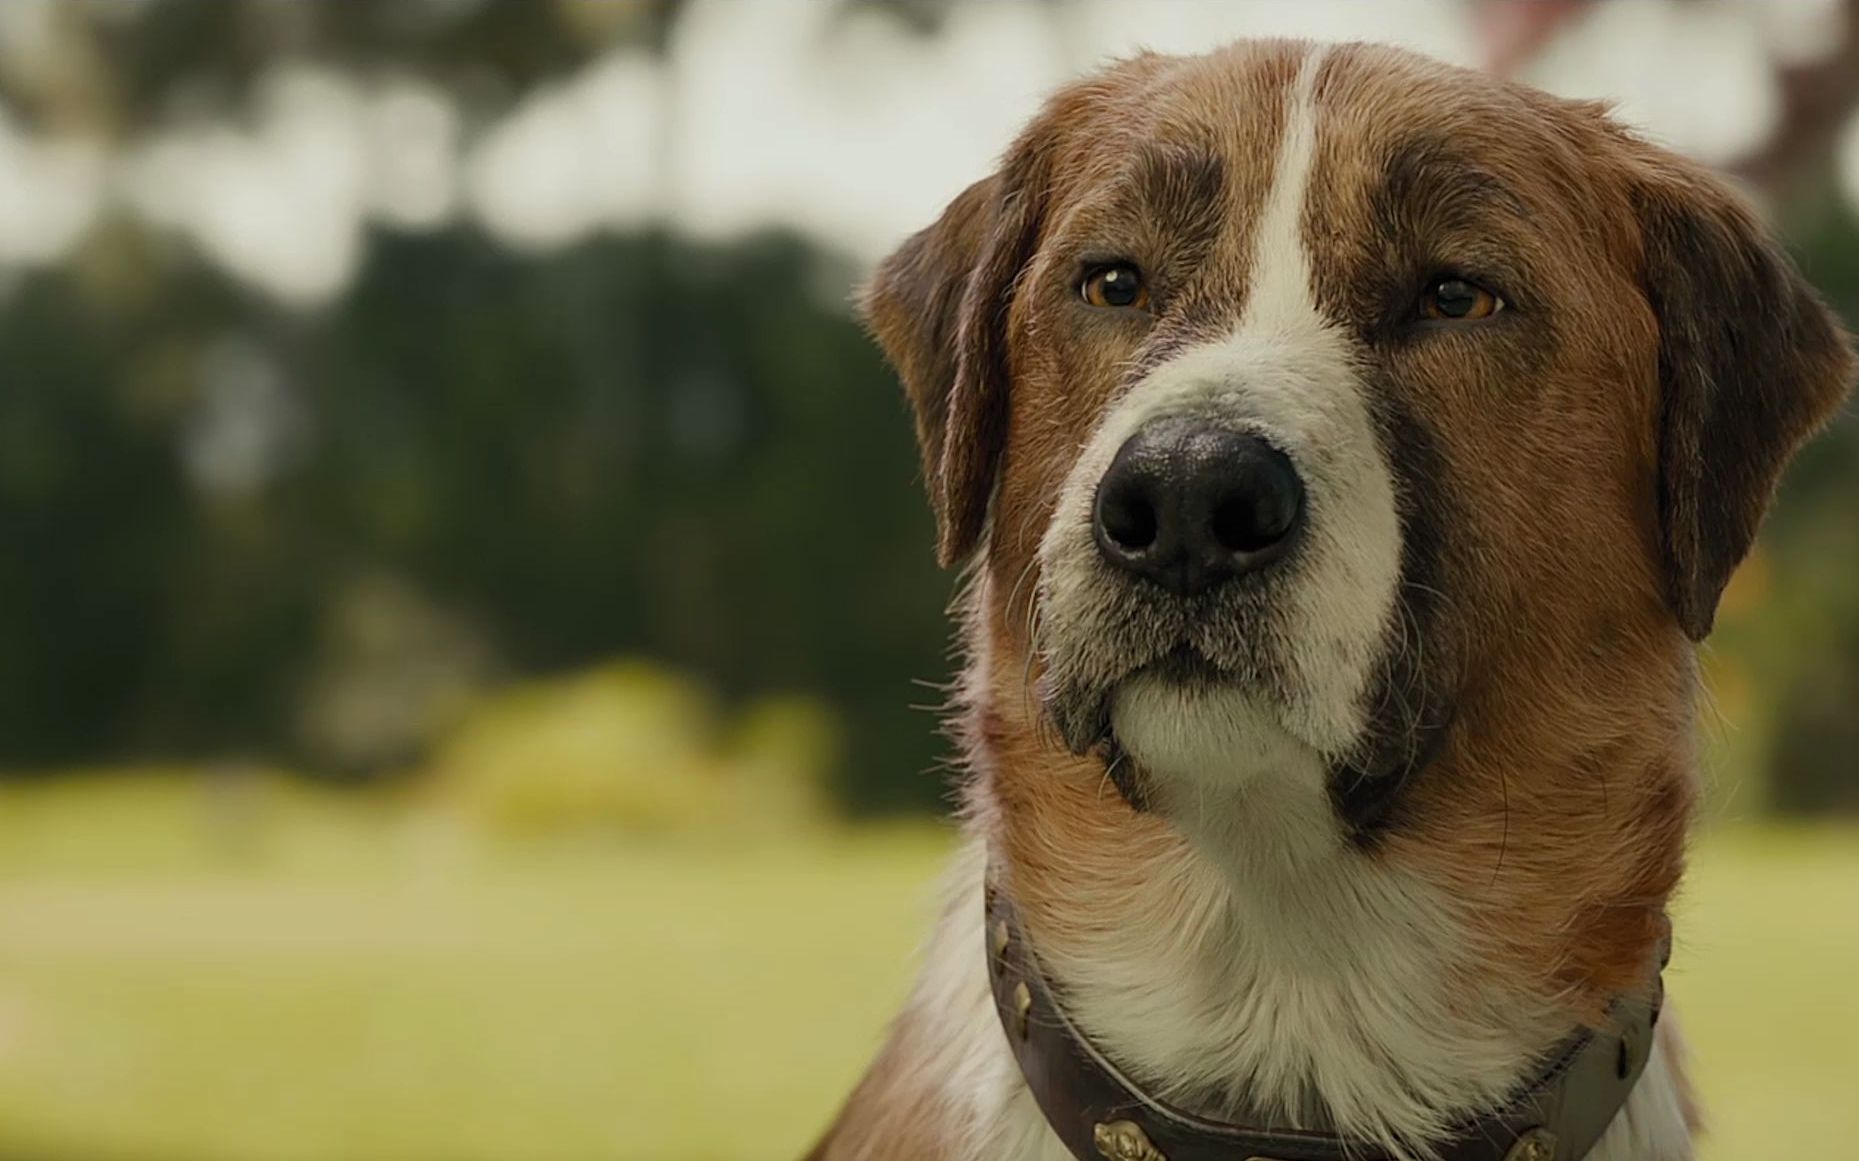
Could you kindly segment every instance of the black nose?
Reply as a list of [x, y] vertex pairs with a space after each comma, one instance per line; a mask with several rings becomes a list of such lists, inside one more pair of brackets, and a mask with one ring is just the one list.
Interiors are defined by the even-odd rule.
[[1281, 556], [1301, 520], [1304, 487], [1288, 457], [1259, 438], [1182, 416], [1148, 422], [1123, 444], [1098, 486], [1094, 524], [1096, 542], [1106, 561], [1152, 581], [1181, 596], [1203, 593], [1226, 579], [1261, 568]]

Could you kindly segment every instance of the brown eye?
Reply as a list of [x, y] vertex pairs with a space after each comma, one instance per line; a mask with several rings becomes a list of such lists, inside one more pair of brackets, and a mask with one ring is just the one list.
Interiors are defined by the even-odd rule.
[[1492, 292], [1470, 281], [1459, 278], [1441, 278], [1433, 281], [1427, 288], [1421, 300], [1421, 315], [1428, 320], [1474, 321], [1490, 317], [1504, 308], [1504, 301]]
[[1116, 263], [1095, 268], [1088, 273], [1081, 287], [1081, 297], [1090, 305], [1097, 307], [1142, 309], [1148, 305], [1148, 293], [1139, 270], [1133, 265], [1126, 263]]

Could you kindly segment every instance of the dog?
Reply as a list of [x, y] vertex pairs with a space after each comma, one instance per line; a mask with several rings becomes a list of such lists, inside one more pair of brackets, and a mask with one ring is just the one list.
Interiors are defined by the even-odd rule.
[[944, 565], [966, 568], [953, 724], [964, 758], [963, 845], [915, 993], [814, 1158], [1163, 1161], [1395, 1159], [1665, 1161], [1691, 1157], [1697, 1118], [1659, 982], [1694, 800], [1695, 651], [1793, 453], [1839, 407], [1855, 375], [1849, 339], [1744, 203], [1711, 173], [1619, 127], [1602, 104], [1570, 101], [1383, 46], [1259, 41], [1192, 57], [1141, 54], [1061, 90], [985, 176], [879, 266], [862, 297], [865, 317], [910, 397]]

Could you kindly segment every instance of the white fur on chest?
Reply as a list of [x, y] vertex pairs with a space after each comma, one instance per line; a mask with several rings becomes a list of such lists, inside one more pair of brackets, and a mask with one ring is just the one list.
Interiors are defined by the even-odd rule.
[[[1129, 1002], [1131, 1008], [1092, 1035], [1120, 1063], [1177, 1050], [1200, 1071], [1227, 1068], [1231, 1087], [1255, 1107], [1317, 1100], [1338, 1110], [1344, 1132], [1359, 1133], [1370, 1124], [1412, 1117], [1420, 1105], [1447, 1117], [1486, 1102], [1527, 1065], [1528, 1056], [1502, 1057], [1504, 1036], [1439, 1013], [1452, 1006], [1396, 964], [1384, 965], [1401, 978], [1383, 984], [1349, 973], [1325, 981], [1322, 968], [1307, 978], [1300, 967], [1257, 952], [1223, 974], [1237, 986], [1225, 1010], [1208, 1010], [1208, 981], [1191, 982], [1162, 963], [1147, 985], [1102, 993], [1067, 976], [1078, 1016]], [[960, 1123], [951, 1126], [962, 1161], [1071, 1161], [1025, 1088], [994, 1011], [984, 963], [983, 846], [977, 839], [959, 857], [952, 880], [952, 905], [937, 930], [912, 1008], [936, 1029], [934, 1052], [920, 1062], [922, 1083], [937, 1089]], [[1670, 1061], [1671, 1037], [1663, 1035], [1634, 1093], [1588, 1161], [1688, 1161], [1692, 1154], [1682, 1103]], [[1217, 1064], [1213, 1044], [1229, 1038], [1226, 1063]], [[1352, 1125], [1342, 1113], [1352, 1107], [1364, 1122]], [[1495, 1089], [1488, 1076], [1506, 1078]]]

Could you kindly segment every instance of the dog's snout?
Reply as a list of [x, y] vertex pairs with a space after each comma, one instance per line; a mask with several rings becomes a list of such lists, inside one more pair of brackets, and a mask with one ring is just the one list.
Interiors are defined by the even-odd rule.
[[1281, 556], [1301, 520], [1305, 497], [1301, 480], [1287, 456], [1258, 437], [1182, 416], [1148, 422], [1124, 443], [1098, 485], [1093, 524], [1097, 547], [1106, 561], [1183, 596], [1204, 592], [1233, 577], [1259, 569]]

